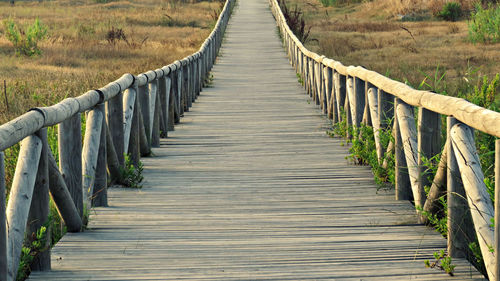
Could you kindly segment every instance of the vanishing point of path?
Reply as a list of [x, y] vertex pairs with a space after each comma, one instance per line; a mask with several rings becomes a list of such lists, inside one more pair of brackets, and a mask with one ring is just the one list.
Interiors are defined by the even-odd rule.
[[143, 159], [145, 183], [141, 190], [110, 189], [110, 208], [97, 208], [92, 213], [88, 230], [82, 233], [68, 233], [52, 251], [52, 272], [32, 273], [31, 280], [352, 280], [468, 280], [480, 277], [469, 264], [462, 260], [453, 260], [457, 266], [454, 278], [439, 270], [425, 268], [423, 260], [431, 258], [433, 251], [446, 248], [446, 241], [432, 230], [416, 223], [413, 207], [407, 201], [395, 201], [393, 192], [377, 191], [370, 168], [350, 165], [346, 161], [347, 150], [340, 141], [327, 137], [328, 121], [308, 100], [282, 50], [275, 25], [266, 0], [240, 0], [235, 8], [218, 61], [212, 72], [214, 77], [212, 87], [204, 89], [198, 100], [176, 128], [155, 152], [153, 157]]

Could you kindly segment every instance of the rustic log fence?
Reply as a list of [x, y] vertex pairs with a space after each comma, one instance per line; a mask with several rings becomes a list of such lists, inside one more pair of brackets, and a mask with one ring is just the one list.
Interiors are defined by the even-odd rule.
[[[198, 97], [216, 59], [228, 21], [234, 0], [227, 0], [211, 33], [196, 53], [161, 68], [137, 75], [125, 74], [119, 79], [97, 90], [91, 90], [76, 98], [68, 98], [53, 106], [36, 108], [0, 126], [0, 280], [15, 280], [26, 233], [36, 232], [48, 219], [49, 209], [49, 192], [69, 232], [80, 232], [85, 224], [87, 209], [94, 206], [107, 206], [107, 182], [121, 183], [121, 171], [125, 164], [124, 154], [129, 154], [131, 163], [137, 167], [141, 156], [149, 156], [152, 147], [159, 147], [161, 137], [165, 137]], [[20, 151], [7, 206], [5, 206], [5, 183], [4, 150], [20, 142]], [[47, 127], [58, 125], [58, 144], [59, 166], [50, 149], [47, 140]], [[31, 267], [32, 270], [50, 270], [50, 249], [38, 255]], [[82, 143], [81, 126], [83, 112], [85, 116], [85, 130]]]
[[[489, 280], [500, 280], [499, 254], [500, 250], [500, 227], [498, 222], [493, 227], [491, 221], [500, 222], [500, 141], [496, 140], [495, 169], [495, 208], [487, 192], [477, 152], [475, 147], [473, 129], [478, 130], [496, 137], [500, 138], [500, 114], [473, 104], [463, 99], [441, 95], [426, 91], [420, 91], [361, 67], [345, 66], [341, 63], [307, 50], [290, 29], [276, 0], [269, 0], [272, 11], [282, 36], [283, 44], [292, 65], [300, 76], [307, 93], [312, 99], [335, 124], [342, 121], [358, 129], [362, 124], [373, 128], [378, 161], [386, 168], [388, 163], [383, 162], [383, 153], [394, 153], [395, 163], [395, 192], [397, 200], [413, 200], [418, 214], [422, 211], [433, 213], [437, 211], [436, 201], [439, 197], [446, 194], [448, 202], [448, 254], [452, 257], [464, 257], [468, 249], [466, 234], [477, 236]], [[447, 116], [447, 138], [433, 183], [428, 183], [423, 158], [429, 159], [441, 152], [441, 116]], [[391, 127], [394, 139], [387, 147], [383, 147], [380, 139], [379, 132]], [[432, 185], [427, 197], [424, 189], [425, 185]], [[416, 122], [414, 110], [419, 110]]]

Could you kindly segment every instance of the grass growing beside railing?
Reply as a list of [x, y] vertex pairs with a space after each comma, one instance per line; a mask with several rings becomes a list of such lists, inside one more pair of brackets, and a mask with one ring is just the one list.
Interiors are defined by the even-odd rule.
[[[342, 120], [334, 124], [332, 130], [327, 132], [328, 135], [344, 138], [346, 137], [346, 142], [350, 144], [349, 150], [350, 154], [347, 159], [358, 165], [367, 165], [371, 166], [375, 182], [381, 187], [387, 187], [395, 184], [394, 162], [394, 157], [392, 153], [393, 152], [385, 153], [379, 163], [379, 161], [377, 156], [373, 128], [363, 124], [358, 128], [347, 125], [345, 113], [341, 111]], [[381, 144], [385, 149], [388, 145], [390, 141], [394, 142], [391, 130], [387, 129], [381, 129], [379, 132], [379, 136]], [[352, 136], [352, 138], [347, 139], [347, 135]]]
[[[350, 154], [347, 158], [354, 163], [364, 165], [370, 165], [372, 169], [376, 183], [382, 186], [394, 186], [394, 159], [393, 152], [383, 156], [387, 163], [386, 168], [382, 167], [377, 159], [373, 131], [374, 129], [363, 124], [359, 127], [347, 126], [345, 113], [341, 111], [342, 120], [334, 125], [330, 135], [345, 138], [349, 135], [350, 139], [345, 140], [350, 143], [349, 150]], [[468, 92], [459, 94], [459, 96], [485, 108], [496, 111], [500, 111], [500, 100], [499, 94], [500, 75], [497, 74], [491, 81], [485, 76], [474, 84], [469, 81], [467, 86]], [[485, 179], [485, 184], [492, 200], [494, 203], [494, 167], [495, 137], [476, 130], [475, 135], [475, 142]], [[420, 207], [416, 208], [442, 236], [447, 237], [447, 205], [446, 194], [438, 198], [441, 209], [436, 214], [425, 211]], [[446, 86], [444, 82], [446, 74], [437, 68], [434, 75], [426, 75], [426, 79], [421, 84], [424, 88], [440, 90], [442, 94], [446, 94]], [[470, 260], [481, 273], [486, 272], [481, 252], [477, 240], [469, 243], [470, 253]], [[432, 263], [426, 260], [426, 267], [439, 268], [451, 275], [453, 274], [453, 266], [449, 257], [436, 252], [436, 260]], [[422, 157], [423, 165], [428, 168], [425, 172], [428, 176], [428, 182], [432, 182], [436, 173], [441, 153], [429, 159]], [[390, 130], [385, 131], [381, 130], [380, 135], [381, 143], [385, 149], [390, 141], [395, 141]], [[446, 137], [446, 130], [442, 130], [443, 141]], [[429, 192], [430, 186], [426, 186], [425, 191]], [[445, 120], [441, 127], [446, 128]]]
[[31, 271], [30, 266], [33, 261], [38, 254], [42, 252], [47, 250], [46, 245], [47, 234], [49, 231], [47, 226], [43, 226], [36, 232], [26, 238], [25, 246], [22, 247], [20, 263], [18, 269], [16, 280], [21, 281], [26, 279]]
[[122, 181], [124, 187], [137, 188], [142, 188], [142, 184], [141, 184], [144, 178], [142, 174], [143, 170], [143, 165], [141, 161], [139, 161], [138, 165], [134, 166], [131, 160], [130, 155], [126, 154], [125, 157], [125, 168], [121, 168], [121, 178], [122, 176], [121, 183]]

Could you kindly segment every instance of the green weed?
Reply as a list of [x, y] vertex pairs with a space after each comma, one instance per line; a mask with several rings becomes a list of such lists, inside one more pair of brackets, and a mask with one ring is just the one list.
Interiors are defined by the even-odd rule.
[[417, 89], [422, 90], [426, 90], [445, 95], [447, 95], [447, 86], [445, 76], [446, 78], [446, 70], [443, 69], [438, 65], [437, 64], [436, 69], [432, 75], [431, 74], [427, 74], [421, 71], [420, 71], [424, 76], [425, 77], [422, 81], [418, 86]]
[[468, 24], [469, 33], [468, 36], [469, 40], [474, 43], [496, 43], [500, 42], [500, 5], [496, 5], [496, 7], [490, 4], [488, 8], [484, 9], [480, 4], [476, 4], [475, 11], [472, 12], [470, 20]]
[[[384, 153], [384, 154], [380, 162], [379, 162], [376, 150], [373, 128], [363, 124], [358, 128], [347, 125], [345, 111], [341, 107], [341, 121], [334, 124], [332, 130], [326, 133], [332, 137], [335, 136], [345, 138], [349, 135], [352, 136], [352, 140], [346, 140], [351, 142], [351, 146], [349, 149], [350, 154], [347, 158], [360, 165], [369, 165], [371, 166], [375, 181], [380, 187], [386, 187], [388, 182], [394, 184], [395, 180], [394, 163], [394, 157], [392, 153]], [[387, 147], [390, 141], [393, 141], [392, 133], [390, 129], [381, 129], [379, 132], [379, 138], [382, 147]], [[385, 160], [387, 166], [385, 169], [382, 164]]]
[[444, 271], [450, 275], [451, 276], [455, 275], [453, 273], [456, 266], [452, 264], [452, 258], [446, 255], [443, 249], [438, 252], [434, 252], [434, 256], [435, 260], [431, 263], [428, 259], [423, 262], [425, 263], [426, 267], [433, 268], [438, 268]]
[[143, 170], [143, 165], [141, 161], [137, 166], [137, 167], [132, 164], [131, 160], [130, 155], [126, 154], [125, 157], [125, 168], [121, 168], [121, 175], [122, 181], [126, 187], [135, 188], [142, 188], [142, 186], [141, 182], [142, 182], [144, 178], [142, 174]]
[[462, 15], [462, 8], [459, 2], [448, 2], [443, 5], [441, 12], [439, 12], [437, 16], [447, 21], [457, 21]]
[[30, 266], [36, 256], [40, 253], [47, 250], [46, 246], [47, 226], [41, 226], [39, 230], [32, 234], [31, 237], [27, 237], [26, 246], [23, 246], [21, 252], [21, 256], [17, 274], [16, 280], [20, 281], [25, 280], [31, 271]]
[[38, 47], [38, 42], [46, 37], [48, 29], [40, 22], [38, 18], [36, 18], [33, 24], [23, 29], [17, 26], [13, 19], [4, 20], [4, 24], [6, 29], [6, 37], [14, 46], [17, 55], [22, 55], [29, 56], [40, 55], [41, 51]]
[[298, 82], [299, 83], [303, 86], [304, 85], [304, 81], [300, 73], [296, 73], [297, 78]]

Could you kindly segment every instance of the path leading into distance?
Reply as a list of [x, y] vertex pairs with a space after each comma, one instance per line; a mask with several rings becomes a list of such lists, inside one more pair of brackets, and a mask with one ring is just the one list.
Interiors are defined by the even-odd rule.
[[110, 208], [97, 208], [92, 213], [88, 230], [82, 233], [68, 233], [52, 251], [52, 272], [33, 272], [29, 280], [385, 280], [483, 280], [467, 262], [453, 259], [457, 270], [453, 278], [440, 270], [424, 268], [424, 259], [430, 259], [434, 251], [446, 248], [446, 241], [433, 230], [417, 224], [413, 207], [407, 201], [395, 201], [392, 191], [378, 191], [369, 168], [351, 165], [346, 161], [347, 149], [340, 140], [329, 138], [325, 133], [330, 123], [313, 104], [300, 86], [281, 46], [275, 23], [266, 0], [239, 0], [234, 10], [218, 60], [212, 72], [214, 78], [212, 86], [204, 89], [197, 101], [175, 129], [150, 158], [143, 158], [145, 182], [143, 189], [110, 189]]

